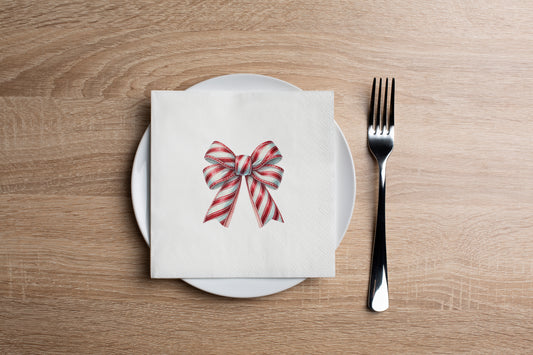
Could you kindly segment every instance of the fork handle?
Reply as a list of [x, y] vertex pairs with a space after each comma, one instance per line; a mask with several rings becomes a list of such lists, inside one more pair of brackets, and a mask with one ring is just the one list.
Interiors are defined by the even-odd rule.
[[385, 311], [389, 307], [388, 286], [387, 258], [386, 253], [385, 211], [385, 185], [386, 179], [385, 174], [386, 160], [379, 164], [379, 193], [377, 214], [374, 240], [372, 257], [371, 272], [369, 286], [368, 303], [368, 307], [374, 311], [379, 312]]

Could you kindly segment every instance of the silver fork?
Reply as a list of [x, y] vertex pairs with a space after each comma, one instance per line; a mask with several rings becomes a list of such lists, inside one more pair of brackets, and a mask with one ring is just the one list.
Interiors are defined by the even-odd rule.
[[374, 311], [379, 312], [385, 311], [389, 307], [388, 286], [388, 281], [385, 228], [385, 194], [386, 178], [385, 173], [387, 160], [393, 148], [394, 140], [394, 109], [395, 79], [392, 78], [388, 123], [387, 120], [387, 107], [388, 79], [386, 79], [382, 112], [381, 111], [381, 102], [382, 78], [379, 79], [379, 90], [377, 98], [377, 109], [375, 104], [376, 78], [374, 78], [372, 87], [371, 106], [368, 118], [368, 143], [369, 149], [378, 163], [379, 171], [379, 196], [372, 259], [368, 299], [368, 307]]

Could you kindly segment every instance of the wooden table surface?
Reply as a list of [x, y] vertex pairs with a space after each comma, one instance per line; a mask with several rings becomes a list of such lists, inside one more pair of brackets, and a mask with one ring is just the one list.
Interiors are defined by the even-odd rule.
[[[135, 353], [273, 353], [300, 352], [423, 353], [432, 352], [533, 353], [533, 3], [529, 1], [383, 1], [148, 2], [100, 1], [2, 1], [0, 20], [0, 352]], [[136, 147], [150, 120], [150, 89], [183, 90], [203, 80], [228, 73], [260, 73], [285, 80], [307, 90], [334, 90], [336, 119], [349, 142], [357, 172], [357, 198], [351, 224], [336, 254], [337, 278], [310, 279], [283, 293], [256, 299], [229, 299], [204, 293], [178, 280], [150, 280], [149, 251], [136, 225], [130, 201], [130, 173]], [[390, 310], [379, 315], [365, 309], [377, 189], [377, 171], [366, 145], [366, 118], [372, 77], [397, 77], [396, 144], [389, 162], [387, 198]]]

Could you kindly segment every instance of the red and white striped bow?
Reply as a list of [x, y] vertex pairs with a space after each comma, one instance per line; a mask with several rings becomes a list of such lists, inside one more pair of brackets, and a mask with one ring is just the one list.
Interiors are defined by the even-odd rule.
[[250, 156], [244, 155], [236, 156], [227, 146], [215, 140], [209, 148], [204, 157], [211, 164], [202, 170], [207, 184], [210, 189], [220, 188], [206, 214], [204, 223], [215, 218], [224, 226], [228, 227], [235, 207], [241, 183], [241, 177], [245, 177], [251, 202], [260, 227], [262, 227], [272, 219], [283, 223], [284, 221], [278, 208], [266, 187], [277, 189], [281, 182], [284, 170], [275, 164], [283, 158], [276, 145], [271, 141], [264, 142], [257, 147]]

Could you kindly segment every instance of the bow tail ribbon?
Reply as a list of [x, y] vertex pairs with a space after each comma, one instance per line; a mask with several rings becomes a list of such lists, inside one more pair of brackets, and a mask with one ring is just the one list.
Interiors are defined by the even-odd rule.
[[205, 216], [204, 223], [212, 219], [218, 220], [224, 227], [228, 227], [235, 207], [241, 184], [241, 176], [234, 176], [236, 177], [224, 183], [218, 191]]
[[262, 183], [250, 176], [247, 176], [246, 181], [249, 194], [253, 209], [255, 213], [259, 226], [262, 227], [271, 220], [275, 220], [284, 223], [282, 216], [274, 200], [267, 189], [265, 184]]

